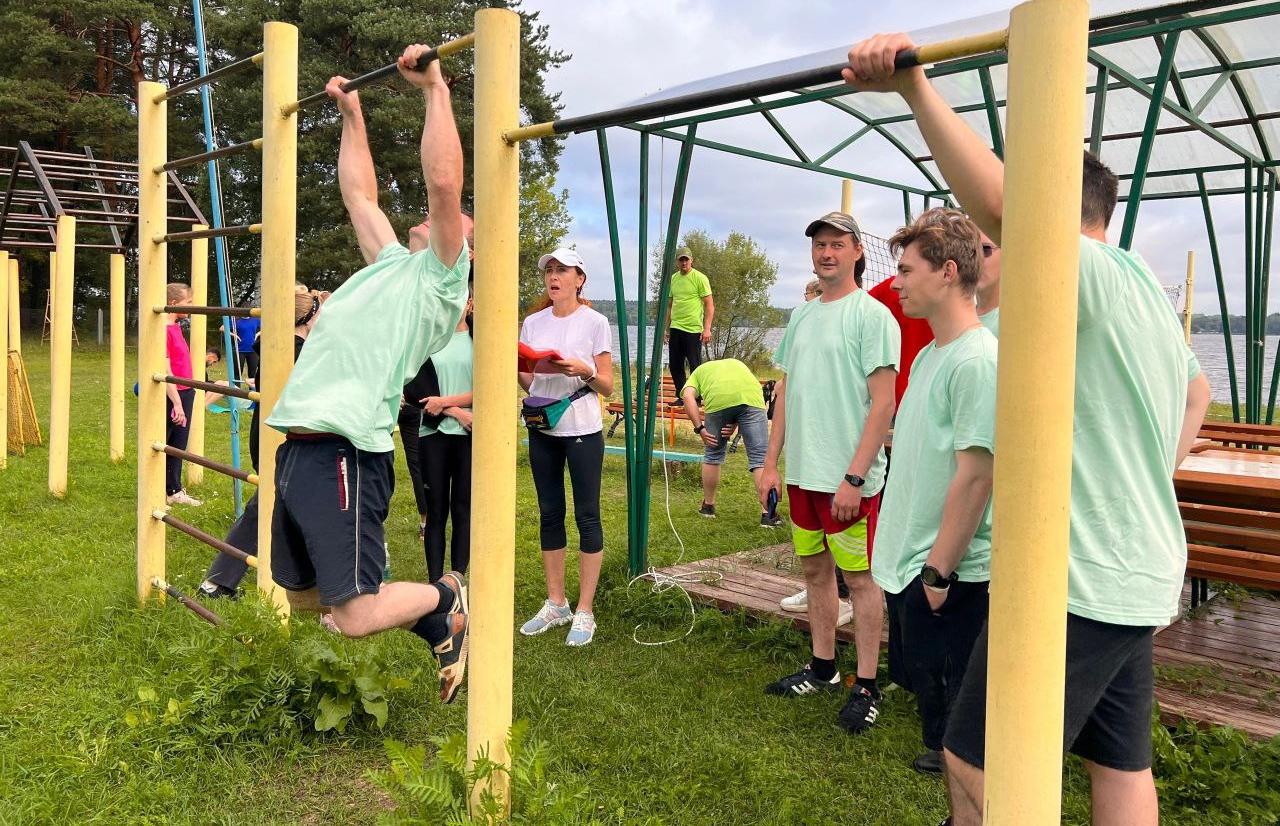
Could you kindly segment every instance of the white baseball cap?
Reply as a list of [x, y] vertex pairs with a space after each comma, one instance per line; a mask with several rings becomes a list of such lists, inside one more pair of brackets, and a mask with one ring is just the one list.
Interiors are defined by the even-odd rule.
[[585, 263], [579, 254], [575, 250], [566, 248], [558, 248], [551, 253], [542, 255], [538, 261], [538, 269], [545, 271], [548, 262], [554, 259], [567, 267], [578, 267], [585, 275], [586, 271]]

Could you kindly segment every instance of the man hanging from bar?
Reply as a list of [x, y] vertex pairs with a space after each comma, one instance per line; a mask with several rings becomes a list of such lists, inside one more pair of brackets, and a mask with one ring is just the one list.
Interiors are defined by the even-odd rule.
[[[1117, 201], [1118, 179], [1095, 156], [1085, 153], [1083, 168], [1070, 524], [1064, 747], [1083, 758], [1091, 779], [1094, 825], [1154, 826], [1158, 820], [1158, 801], [1151, 771], [1152, 645], [1154, 629], [1178, 615], [1187, 548], [1171, 476], [1188, 452], [1209, 403], [1209, 388], [1152, 271], [1140, 256], [1106, 243], [1106, 229]], [[929, 83], [920, 67], [894, 72], [895, 54], [914, 45], [905, 34], [886, 34], [871, 38], [851, 48], [844, 80], [863, 91], [898, 92], [908, 105], [944, 177], [964, 209], [995, 244], [1000, 244], [1004, 201], [1004, 165]], [[981, 823], [983, 805], [988, 644], [986, 629], [978, 639], [943, 739], [953, 822], [957, 826]]]
[[388, 218], [379, 207], [375, 174], [357, 91], [343, 93], [341, 76], [331, 79], [325, 89], [343, 115], [338, 167], [340, 190], [367, 265], [333, 292], [267, 423], [287, 434], [276, 458], [276, 499], [272, 523], [272, 577], [287, 593], [295, 610], [331, 609], [333, 624], [348, 637], [361, 637], [396, 627], [408, 629], [429, 643], [438, 659], [441, 701], [451, 702], [463, 682], [467, 647], [466, 587], [461, 573], [448, 572], [438, 583], [382, 582], [386, 555], [383, 526], [394, 485], [393, 440], [402, 387], [426, 359], [448, 343], [466, 305], [472, 221], [462, 210], [463, 157], [446, 84], [437, 61], [417, 67], [428, 46], [409, 46], [398, 61], [399, 74], [423, 92], [427, 111], [420, 148], [430, 219], [409, 230], [408, 248], [400, 244]]

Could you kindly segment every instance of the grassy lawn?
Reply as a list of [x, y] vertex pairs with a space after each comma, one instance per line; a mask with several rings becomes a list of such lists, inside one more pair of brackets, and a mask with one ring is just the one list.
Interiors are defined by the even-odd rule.
[[[465, 700], [446, 708], [438, 703], [432, 662], [420, 640], [404, 633], [353, 642], [333, 640], [305, 617], [292, 624], [292, 645], [332, 644], [342, 651], [376, 654], [391, 672], [409, 677], [409, 687], [391, 692], [389, 721], [381, 731], [367, 724], [327, 733], [281, 731], [212, 745], [192, 720], [138, 722], [148, 690], [186, 704], [202, 658], [228, 651], [224, 636], [253, 626], [254, 600], [218, 606], [230, 628], [213, 629], [175, 603], [138, 610], [134, 600], [134, 451], [131, 434], [126, 461], [114, 466], [107, 457], [107, 358], [105, 350], [83, 345], [75, 350], [69, 495], [61, 502], [46, 494], [47, 450], [35, 447], [0, 475], [0, 823], [373, 823], [392, 803], [366, 774], [388, 768], [384, 738], [414, 743], [465, 730]], [[936, 824], [946, 812], [941, 782], [915, 774], [908, 764], [919, 748], [918, 720], [909, 696], [891, 689], [874, 732], [857, 739], [842, 733], [834, 719], [842, 697], [786, 702], [762, 696], [763, 684], [802, 663], [808, 646], [798, 633], [701, 610], [691, 637], [665, 647], [639, 647], [630, 637], [638, 622], [652, 636], [677, 636], [688, 617], [678, 594], [650, 595], [642, 584], [626, 591], [624, 462], [608, 456], [602, 501], [607, 542], [595, 644], [581, 651], [564, 647], [562, 633], [515, 639], [515, 712], [550, 749], [552, 781], [584, 786], [591, 802], [579, 822], [713, 824], [783, 823]], [[786, 535], [757, 527], [758, 512], [740, 451], [731, 457], [714, 521], [698, 518], [698, 466], [685, 466], [670, 482], [671, 513], [693, 559], [785, 541]], [[515, 623], [537, 610], [544, 595], [538, 552], [536, 503], [523, 451], [519, 462]], [[426, 576], [404, 461], [398, 460], [400, 479], [387, 529], [394, 576], [415, 579]], [[207, 503], [182, 515], [218, 536], [233, 519], [230, 483], [206, 472], [206, 484], [192, 491]], [[211, 556], [206, 548], [170, 531], [168, 578], [186, 592], [194, 591]], [[678, 549], [667, 524], [661, 468], [656, 467], [651, 538], [654, 564], [674, 562]], [[1087, 796], [1080, 764], [1067, 762], [1065, 822], [1087, 823]], [[29, 343], [25, 354], [38, 410], [47, 417], [48, 350]], [[229, 449], [225, 417], [209, 417], [207, 454], [225, 458]], [[1165, 823], [1244, 822], [1177, 809], [1165, 811]], [[695, 449], [687, 425], [677, 449]], [[841, 665], [849, 671], [853, 652], [844, 652]], [[485, 519], [483, 499], [473, 515]]]

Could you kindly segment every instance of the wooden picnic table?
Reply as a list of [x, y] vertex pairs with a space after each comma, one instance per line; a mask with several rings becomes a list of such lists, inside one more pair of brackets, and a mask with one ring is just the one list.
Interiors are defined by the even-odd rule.
[[1210, 448], [1198, 444], [1175, 473], [1174, 480], [1179, 501], [1202, 503], [1270, 511], [1280, 511], [1280, 454], [1236, 449]]

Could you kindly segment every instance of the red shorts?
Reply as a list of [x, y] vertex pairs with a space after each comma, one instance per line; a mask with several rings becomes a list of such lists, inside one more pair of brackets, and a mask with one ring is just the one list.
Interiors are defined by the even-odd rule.
[[[828, 537], [845, 533], [854, 525], [865, 520], [866, 534], [866, 563], [870, 563], [881, 500], [881, 493], [868, 497], [861, 497], [858, 513], [848, 521], [837, 520], [830, 511], [834, 494], [803, 489], [794, 485], [787, 485], [787, 489], [790, 517], [794, 527], [811, 534], [819, 532]], [[805, 556], [805, 551], [801, 548], [802, 542], [797, 542], [797, 552]], [[845, 570], [858, 570], [860, 566]]]

